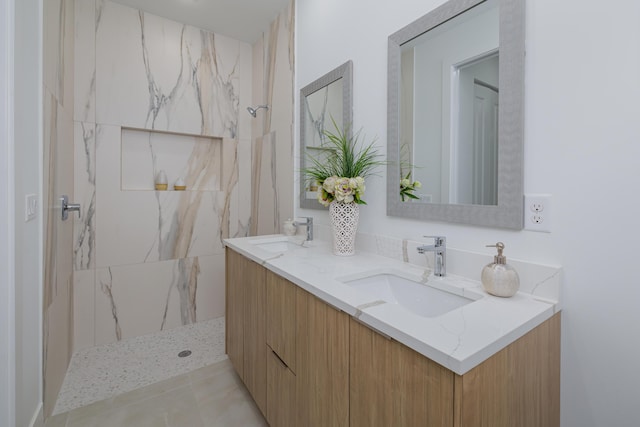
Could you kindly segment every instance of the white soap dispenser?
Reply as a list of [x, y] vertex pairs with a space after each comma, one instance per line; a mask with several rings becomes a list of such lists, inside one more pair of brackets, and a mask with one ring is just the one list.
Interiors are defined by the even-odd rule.
[[289, 236], [293, 236], [296, 234], [297, 228], [294, 222], [291, 218], [290, 218], [283, 222], [283, 231], [285, 235]]
[[505, 243], [499, 242], [494, 245], [487, 245], [487, 247], [496, 247], [498, 253], [494, 258], [494, 262], [487, 265], [483, 268], [481, 275], [481, 281], [486, 292], [499, 297], [510, 297], [516, 294], [519, 289], [519, 275], [513, 267], [506, 263], [506, 258], [503, 254]]

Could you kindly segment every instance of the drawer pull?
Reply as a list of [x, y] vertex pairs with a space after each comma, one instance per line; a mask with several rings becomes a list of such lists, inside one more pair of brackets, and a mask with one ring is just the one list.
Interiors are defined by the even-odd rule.
[[271, 350], [273, 354], [283, 366], [284, 367], [288, 369], [290, 368], [288, 366], [281, 357], [273, 350]]

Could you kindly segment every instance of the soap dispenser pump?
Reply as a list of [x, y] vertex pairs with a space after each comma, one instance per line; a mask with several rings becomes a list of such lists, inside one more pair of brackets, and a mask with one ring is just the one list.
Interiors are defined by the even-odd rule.
[[506, 257], [502, 254], [505, 247], [503, 242], [499, 242], [494, 245], [487, 245], [487, 247], [497, 247], [497, 254], [494, 258], [494, 262], [487, 265], [483, 268], [481, 275], [481, 280], [485, 291], [493, 295], [501, 297], [510, 297], [516, 294], [519, 289], [519, 275], [513, 267], [506, 263]]

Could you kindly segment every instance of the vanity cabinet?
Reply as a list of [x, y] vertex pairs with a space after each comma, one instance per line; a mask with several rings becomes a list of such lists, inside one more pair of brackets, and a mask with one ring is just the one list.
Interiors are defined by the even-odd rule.
[[298, 410], [296, 426], [332, 426], [337, 427], [349, 425], [349, 315], [334, 308], [301, 288], [297, 288], [296, 297], [297, 324], [296, 329], [296, 390]]
[[262, 413], [266, 415], [266, 397], [267, 393], [266, 378], [267, 362], [265, 344], [266, 340], [265, 307], [266, 295], [265, 288], [266, 268], [227, 248], [226, 253], [226, 351], [234, 368], [245, 384]]
[[314, 425], [347, 426], [349, 417], [348, 394], [348, 359], [349, 317], [287, 280], [269, 271], [266, 276], [267, 302], [267, 328], [268, 368], [267, 419], [272, 426], [307, 426]]
[[266, 337], [266, 342], [269, 346], [287, 366], [291, 370], [295, 373], [296, 343], [296, 294], [297, 286], [283, 278], [270, 271], [266, 272], [266, 322], [267, 326]]
[[377, 426], [453, 426], [454, 406], [454, 373], [398, 342], [380, 334], [351, 318], [350, 325], [350, 425], [366, 427]]
[[560, 335], [561, 317], [559, 312], [534, 329], [463, 375], [455, 377], [455, 400], [454, 427], [509, 427], [513, 426], [530, 427], [560, 427]]
[[266, 330], [267, 372], [267, 407], [266, 418], [272, 426], [295, 426], [297, 411], [295, 363], [296, 359], [296, 286], [285, 279], [267, 270], [266, 277]]
[[279, 356], [267, 345], [267, 405], [266, 418], [271, 426], [286, 427], [292, 427], [296, 426], [296, 376]]
[[558, 427], [560, 420], [560, 313], [554, 316], [463, 375], [458, 375], [402, 344], [372, 329], [285, 279], [227, 248], [226, 348], [231, 362], [271, 426], [351, 426], [506, 427]]
[[394, 340], [386, 337], [353, 319], [350, 323], [350, 426], [379, 426], [400, 425], [404, 426], [503, 427], [558, 427], [560, 419], [559, 399], [560, 385], [560, 314], [556, 315], [460, 377], [454, 373]]

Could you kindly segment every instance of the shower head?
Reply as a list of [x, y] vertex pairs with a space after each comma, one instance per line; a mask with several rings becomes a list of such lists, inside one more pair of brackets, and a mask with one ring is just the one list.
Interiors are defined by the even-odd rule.
[[255, 118], [258, 110], [263, 108], [268, 110], [268, 105], [260, 105], [254, 108], [250, 107], [247, 107], [247, 111]]

